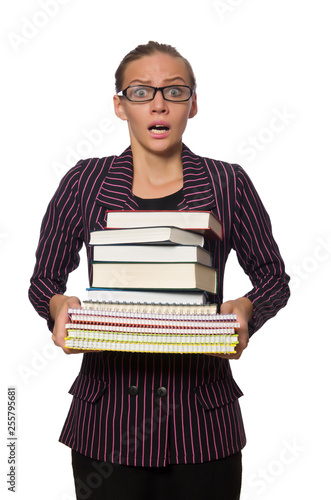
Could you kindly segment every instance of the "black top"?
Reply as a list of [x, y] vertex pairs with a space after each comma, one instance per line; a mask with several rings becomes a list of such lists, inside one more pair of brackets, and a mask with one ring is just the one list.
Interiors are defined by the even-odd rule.
[[141, 198], [137, 196], [134, 196], [135, 201], [138, 203], [138, 210], [177, 210], [177, 206], [183, 199], [183, 188], [178, 191], [164, 197], [158, 198]]

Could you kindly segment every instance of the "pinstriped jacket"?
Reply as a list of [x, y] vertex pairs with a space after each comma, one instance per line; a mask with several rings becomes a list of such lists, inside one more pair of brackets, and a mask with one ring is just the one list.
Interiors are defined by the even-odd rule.
[[[243, 394], [233, 379], [228, 360], [206, 355], [154, 354], [110, 352], [84, 354], [80, 371], [69, 392], [73, 395], [73, 400], [59, 440], [78, 452], [100, 460], [137, 466], [164, 466], [169, 463], [199, 463], [231, 455], [244, 447], [246, 440], [238, 399]], [[223, 276], [227, 257], [232, 248], [236, 251], [239, 262], [252, 281], [252, 290], [245, 295], [253, 302], [253, 318], [248, 330], [251, 335], [286, 304], [289, 297], [288, 277], [276, 243], [272, 235], [270, 220], [250, 179], [240, 166], [196, 156], [183, 144], [182, 156], [183, 170], [183, 198], [178, 204], [178, 210], [212, 210], [222, 222], [224, 233], [223, 241], [206, 241], [205, 247], [213, 254], [213, 264], [218, 270], [218, 295], [210, 299], [222, 303]], [[106, 210], [136, 210], [138, 205], [132, 192], [133, 166], [131, 149], [129, 147], [122, 155], [82, 160], [65, 175], [49, 205], [42, 223], [40, 239], [36, 255], [36, 263], [29, 291], [30, 300], [40, 315], [47, 319], [50, 330], [53, 326], [49, 316], [49, 300], [55, 293], [65, 293], [68, 274], [79, 265], [79, 251], [85, 243], [90, 264], [91, 250], [88, 245], [90, 231], [105, 228]]]

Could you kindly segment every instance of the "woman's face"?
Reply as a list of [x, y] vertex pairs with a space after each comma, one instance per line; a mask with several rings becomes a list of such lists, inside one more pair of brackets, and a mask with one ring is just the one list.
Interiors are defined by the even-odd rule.
[[[114, 96], [115, 115], [128, 122], [131, 144], [135, 151], [140, 150], [148, 151], [160, 154], [168, 154], [181, 147], [182, 138], [188, 119], [193, 117], [197, 112], [197, 99], [195, 94], [186, 102], [175, 102], [164, 100], [161, 92], [159, 90], [152, 101], [139, 103], [130, 101], [124, 97]], [[167, 54], [157, 52], [152, 55], [143, 57], [128, 64], [124, 74], [123, 89], [131, 85], [143, 84], [158, 87], [173, 85], [190, 85], [190, 78], [184, 62], [180, 59]], [[152, 128], [159, 122], [166, 128], [162, 133]]]

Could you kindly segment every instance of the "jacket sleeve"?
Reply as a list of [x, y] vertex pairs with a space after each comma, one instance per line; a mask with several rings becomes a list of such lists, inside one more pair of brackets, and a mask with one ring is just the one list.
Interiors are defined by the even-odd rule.
[[77, 165], [66, 174], [50, 202], [42, 221], [39, 243], [36, 252], [36, 262], [29, 290], [29, 299], [39, 315], [46, 319], [51, 332], [55, 323], [49, 317], [49, 300], [56, 294], [64, 294], [69, 273], [76, 269], [80, 261], [79, 252], [83, 243], [83, 226], [78, 194], [78, 186], [80, 175], [80, 170]]
[[272, 233], [271, 222], [258, 194], [248, 176], [241, 167], [237, 166], [234, 217], [232, 231], [232, 246], [236, 251], [238, 260], [245, 272], [249, 277], [253, 286], [252, 290], [245, 295], [253, 303], [253, 316], [249, 326], [249, 332], [250, 336], [260, 328], [269, 319], [276, 315], [279, 310], [286, 305], [290, 294], [288, 283], [290, 279], [286, 273], [284, 263]]

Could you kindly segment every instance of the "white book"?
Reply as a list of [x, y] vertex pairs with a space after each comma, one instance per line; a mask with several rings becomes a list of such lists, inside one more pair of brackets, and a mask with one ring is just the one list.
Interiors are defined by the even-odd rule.
[[93, 301], [98, 301], [125, 303], [138, 303], [143, 304], [147, 303], [152, 304], [185, 304], [183, 305], [194, 304], [201, 305], [206, 304], [207, 300], [206, 295], [200, 292], [179, 292], [153, 291], [128, 290], [122, 289], [100, 288], [87, 288], [87, 299]]
[[92, 245], [117, 244], [137, 244], [142, 243], [170, 245], [173, 244], [199, 246], [203, 247], [204, 243], [204, 239], [203, 235], [177, 228], [178, 227], [167, 227], [162, 226], [158, 227], [153, 227], [117, 229], [109, 229], [93, 231], [90, 234], [90, 239], [89, 244]]
[[93, 261], [124, 262], [184, 262], [196, 262], [211, 267], [212, 263], [212, 258], [211, 253], [199, 246], [175, 245], [95, 245], [93, 248]]
[[126, 211], [107, 211], [107, 228], [119, 228], [148, 227], [157, 226], [173, 226], [187, 230], [200, 232], [209, 238], [213, 239], [217, 238], [222, 239], [223, 234], [222, 224], [218, 218], [211, 211], [198, 211], [192, 210], [178, 211], [158, 210], [160, 211], [146, 210]]
[[217, 314], [218, 308], [217, 303], [197, 304], [181, 304], [154, 303], [120, 302], [100, 301], [86, 300], [82, 302], [84, 308], [97, 311], [100, 310], [105, 310], [121, 312], [149, 313], [166, 314], [185, 314], [204, 315]]
[[92, 287], [102, 288], [106, 288], [154, 290], [185, 290], [207, 292], [217, 294], [217, 273], [216, 269], [196, 263], [126, 263], [118, 262], [114, 263], [106, 262], [92, 262]]

